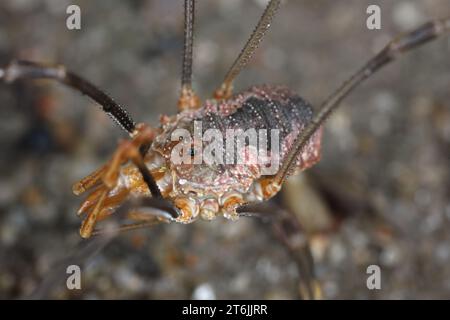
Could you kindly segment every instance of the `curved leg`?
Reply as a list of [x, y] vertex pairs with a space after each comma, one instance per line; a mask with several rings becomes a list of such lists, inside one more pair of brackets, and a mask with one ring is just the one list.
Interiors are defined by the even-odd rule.
[[[96, 236], [88, 240], [81, 240], [74, 249], [69, 252], [67, 257], [54, 264], [51, 270], [41, 283], [30, 295], [25, 297], [27, 299], [43, 299], [49, 298], [53, 288], [59, 286], [67, 277], [66, 269], [68, 265], [83, 265], [102, 250], [121, 232], [128, 230], [152, 226], [162, 223], [170, 223], [172, 219], [170, 214], [166, 214], [165, 209], [170, 210], [170, 204], [153, 198], [141, 198], [127, 201], [120, 207], [116, 211], [114, 216], [117, 220], [122, 217], [127, 217], [131, 220], [137, 221], [136, 223], [125, 225], [119, 225], [119, 221], [110, 221], [110, 225], [100, 230], [96, 230], [91, 234]], [[136, 210], [141, 213], [135, 215]], [[150, 209], [156, 209], [151, 212]]]
[[132, 136], [135, 134], [135, 123], [125, 108], [118, 104], [109, 96], [94, 85], [75, 74], [69, 71], [63, 66], [53, 66], [41, 64], [29, 61], [22, 61], [13, 61], [3, 68], [0, 68], [0, 79], [6, 83], [10, 83], [22, 79], [50, 79], [55, 80], [72, 88], [88, 96], [102, 106], [103, 111], [110, 115], [113, 119], [119, 125]]
[[316, 278], [314, 270], [314, 263], [307, 238], [303, 232], [299, 222], [293, 213], [278, 206], [270, 202], [257, 203], [259, 204], [242, 206], [236, 211], [242, 216], [259, 217], [269, 224], [276, 237], [287, 249], [296, 263], [300, 278], [299, 290], [301, 299], [319, 299], [322, 297], [321, 288], [319, 282]]
[[309, 125], [303, 131], [299, 133], [274, 179], [275, 188], [279, 188], [292, 171], [294, 167], [299, 154], [308, 142], [312, 136], [339, 105], [341, 101], [366, 79], [386, 65], [398, 58], [404, 53], [417, 48], [426, 43], [450, 31], [450, 18], [431, 21], [412, 31], [401, 35], [387, 44], [387, 46], [371, 59], [336, 91], [327, 98]]
[[[178, 214], [177, 209], [169, 202], [163, 199], [149, 198], [140, 198], [136, 199], [131, 199], [123, 203], [114, 213], [113, 227], [97, 230], [92, 230], [91, 235], [94, 236], [109, 233], [116, 234], [120, 232], [149, 227], [163, 223], [169, 223], [173, 222]], [[124, 218], [131, 221], [131, 223], [121, 224], [118, 220]]]

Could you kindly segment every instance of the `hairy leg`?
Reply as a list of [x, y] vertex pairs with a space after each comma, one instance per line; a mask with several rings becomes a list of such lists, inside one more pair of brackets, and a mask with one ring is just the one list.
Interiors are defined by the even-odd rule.
[[74, 73], [69, 71], [63, 65], [46, 65], [29, 61], [17, 60], [19, 61], [13, 61], [6, 66], [0, 69], [0, 80], [6, 83], [12, 83], [18, 80], [35, 79], [46, 79], [55, 80], [86, 95], [102, 106], [103, 111], [110, 115], [115, 122], [131, 135], [135, 133], [135, 123], [125, 108], [117, 103], [108, 95], [91, 83]]

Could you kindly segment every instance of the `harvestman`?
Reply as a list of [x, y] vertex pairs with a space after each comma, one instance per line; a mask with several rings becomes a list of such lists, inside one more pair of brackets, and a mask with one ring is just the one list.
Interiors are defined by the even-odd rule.
[[[108, 217], [120, 208], [133, 223], [121, 226], [119, 230], [124, 230], [153, 225], [162, 222], [191, 223], [199, 217], [209, 220], [221, 215], [233, 220], [241, 216], [258, 216], [269, 219], [279, 237], [292, 253], [299, 268], [300, 276], [305, 283], [300, 286], [303, 297], [316, 297], [320, 295], [320, 289], [315, 279], [310, 255], [306, 241], [302, 240], [300, 224], [285, 210], [278, 208], [272, 203], [263, 202], [277, 194], [287, 177], [310, 167], [319, 161], [322, 126], [325, 121], [342, 100], [358, 85], [378, 70], [404, 53], [440, 36], [450, 29], [450, 18], [432, 21], [410, 32], [400, 35], [370, 60], [337, 90], [327, 98], [315, 114], [310, 104], [285, 87], [265, 85], [257, 86], [233, 95], [234, 80], [250, 60], [271, 24], [282, 0], [270, 0], [254, 31], [213, 96], [202, 104], [192, 87], [192, 66], [195, 0], [185, 0], [184, 48], [182, 65], [181, 92], [178, 102], [178, 114], [170, 117], [162, 115], [160, 128], [152, 128], [144, 123], [136, 124], [126, 110], [94, 85], [61, 66], [50, 66], [28, 61], [14, 61], [0, 70], [0, 77], [6, 84], [21, 79], [52, 79], [75, 89], [96, 101], [129, 135], [131, 139], [122, 141], [108, 163], [73, 186], [74, 194], [80, 194], [88, 190], [92, 190], [77, 213], [85, 216], [79, 233], [84, 239], [100, 232], [95, 229], [96, 223]], [[280, 152], [281, 166], [274, 176], [262, 176], [259, 165], [239, 167], [235, 166], [175, 165], [170, 161], [170, 152], [176, 144], [170, 140], [170, 133], [180, 127], [192, 130], [193, 120], [203, 120], [203, 127], [223, 129], [246, 126], [267, 129], [281, 129]], [[129, 199], [137, 199], [130, 205]]]

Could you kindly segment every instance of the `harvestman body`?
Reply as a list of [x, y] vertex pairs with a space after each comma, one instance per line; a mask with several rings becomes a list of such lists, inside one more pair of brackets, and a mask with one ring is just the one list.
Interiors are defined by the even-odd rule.
[[[270, 0], [253, 33], [213, 97], [202, 104], [191, 87], [195, 0], [185, 0], [185, 24], [181, 94], [178, 103], [179, 114], [170, 117], [162, 116], [160, 128], [151, 128], [145, 124], [136, 124], [124, 109], [98, 88], [61, 66], [48, 66], [26, 61], [14, 61], [0, 71], [0, 78], [8, 83], [27, 78], [44, 78], [57, 80], [87, 95], [100, 104], [107, 113], [130, 135], [131, 139], [121, 142], [109, 163], [74, 185], [74, 194], [80, 194], [88, 190], [92, 190], [78, 211], [78, 215], [85, 215], [80, 231], [82, 237], [87, 238], [96, 233], [95, 226], [97, 222], [110, 216], [129, 198], [139, 198], [141, 207], [131, 208], [127, 213], [127, 218], [137, 223], [122, 226], [121, 230], [152, 225], [162, 222], [174, 222], [189, 223], [199, 217], [209, 220], [219, 215], [234, 219], [242, 215], [269, 215], [287, 246], [296, 255], [299, 248], [288, 239], [302, 231], [294, 220], [286, 229], [283, 211], [269, 207], [262, 207], [257, 204], [272, 197], [277, 193], [288, 176], [313, 166], [319, 159], [322, 131], [322, 124], [343, 99], [360, 83], [376, 71], [410, 49], [415, 48], [439, 36], [450, 29], [450, 19], [435, 20], [399, 37], [392, 41], [327, 99], [316, 114], [307, 102], [287, 88], [267, 85], [253, 87], [236, 95], [232, 93], [234, 79], [247, 64], [270, 26], [281, 0]], [[281, 166], [276, 174], [271, 176], [262, 175], [259, 165], [240, 166], [236, 165], [217, 166], [174, 164], [169, 156], [176, 143], [170, 140], [170, 134], [177, 128], [191, 128], [195, 120], [202, 120], [204, 129], [218, 128], [222, 131], [239, 127], [251, 128], [280, 129], [280, 143], [279, 156]], [[313, 297], [318, 295], [314, 291], [313, 272], [302, 257], [296, 257], [301, 276], [308, 280], [305, 296]]]

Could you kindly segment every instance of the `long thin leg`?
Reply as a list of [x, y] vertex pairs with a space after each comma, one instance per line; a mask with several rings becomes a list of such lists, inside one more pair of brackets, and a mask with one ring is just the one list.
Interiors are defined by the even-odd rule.
[[214, 96], [217, 99], [225, 99], [231, 97], [233, 86], [233, 81], [242, 70], [249, 62], [262, 40], [264, 36], [270, 27], [273, 19], [280, 5], [281, 0], [271, 0], [268, 4], [253, 32], [244, 47], [226, 75], [222, 85], [215, 91]]
[[240, 216], [250, 216], [259, 217], [269, 224], [277, 239], [286, 247], [296, 263], [300, 278], [300, 284], [299, 288], [301, 298], [306, 299], [319, 299], [322, 297], [320, 284], [316, 278], [314, 270], [314, 264], [307, 238], [304, 234], [298, 220], [293, 213], [278, 206], [271, 202], [265, 202], [256, 204], [243, 206], [237, 209]]
[[117, 235], [114, 231], [102, 233], [104, 234], [88, 241], [80, 240], [78, 244], [67, 252], [64, 258], [59, 260], [54, 264], [51, 267], [42, 280], [29, 296], [28, 294], [22, 298], [27, 299], [40, 300], [45, 299], [53, 299], [51, 294], [55, 288], [60, 288], [61, 284], [67, 279], [67, 267], [71, 265], [76, 265], [84, 269], [91, 258], [95, 257], [110, 243], [114, 240]]
[[[130, 157], [141, 173], [145, 182], [149, 188], [154, 197], [161, 197], [160, 191], [150, 172], [145, 165], [143, 159], [154, 136], [154, 131], [142, 124], [136, 125], [127, 111], [106, 94], [95, 86], [77, 75], [69, 71], [63, 66], [48, 66], [28, 61], [13, 61], [4, 68], [0, 68], [0, 79], [7, 83], [11, 83], [20, 79], [52, 79], [75, 89], [88, 96], [101, 105], [104, 111], [110, 115], [122, 128], [128, 132], [133, 139], [131, 144], [136, 146], [137, 152], [134, 152]], [[75, 194], [80, 194], [92, 187], [98, 182], [103, 175], [117, 171], [118, 164], [108, 166], [108, 168], [103, 167], [98, 170], [74, 185], [73, 190]], [[84, 230], [91, 230], [91, 225], [98, 212], [89, 217], [85, 222]]]
[[63, 66], [50, 66], [28, 61], [13, 61], [4, 68], [0, 68], [0, 79], [7, 83], [11, 83], [20, 79], [50, 79], [55, 80], [72, 88], [86, 95], [102, 106], [103, 111], [110, 115], [114, 121], [118, 124], [132, 136], [135, 134], [135, 123], [125, 108], [118, 104], [109, 96], [94, 85], [75, 74], [69, 71]]
[[404, 53], [420, 46], [442, 35], [446, 32], [450, 30], [450, 18], [444, 18], [446, 19], [434, 20], [410, 32], [401, 35], [392, 41], [381, 51], [348, 80], [336, 91], [330, 96], [325, 101], [309, 125], [297, 136], [280, 169], [274, 177], [274, 182], [275, 188], [279, 188], [295, 166], [296, 160], [300, 152], [308, 142], [312, 136], [330, 115], [339, 105], [342, 100], [356, 87], [366, 79], [381, 68], [394, 60]]
[[95, 230], [92, 231], [91, 235], [99, 235], [107, 232], [111, 232], [115, 233], [149, 227], [163, 223], [169, 223], [173, 222], [177, 214], [176, 210], [171, 203], [163, 199], [147, 198], [139, 198], [137, 199], [131, 199], [118, 208], [114, 214], [116, 221], [122, 218], [125, 218], [136, 222], [125, 224], [116, 223], [110, 228]]
[[[111, 231], [115, 233], [119, 233], [138, 229], [148, 228], [162, 223], [162, 221], [157, 220], [153, 220], [151, 221], [146, 221], [134, 223], [131, 223], [126, 225], [122, 225], [112, 230]], [[91, 235], [94, 236], [102, 235], [108, 232], [111, 232], [107, 229], [102, 229], [98, 230], [94, 230]]]
[[184, 25], [184, 38], [183, 57], [182, 66], [181, 89], [180, 97], [178, 103], [178, 107], [180, 111], [191, 109], [195, 109], [200, 107], [200, 100], [193, 90], [192, 87], [192, 76], [193, 54], [194, 27], [195, 7], [195, 0], [185, 0], [184, 5], [184, 12], [185, 16]]
[[[25, 297], [27, 299], [37, 299], [50, 298], [50, 294], [53, 288], [60, 284], [62, 280], [67, 278], [66, 270], [68, 265], [77, 265], [82, 266], [92, 257], [93, 257], [104, 248], [121, 232], [146, 227], [150, 227], [158, 224], [171, 222], [171, 216], [163, 213], [165, 209], [160, 201], [153, 200], [148, 198], [144, 199], [131, 200], [122, 205], [115, 213], [115, 217], [128, 216], [131, 220], [140, 221], [132, 224], [120, 226], [118, 222], [114, 221], [109, 221], [107, 226], [100, 230], [96, 230], [91, 234], [97, 236], [91, 239], [80, 241], [78, 245], [70, 252], [68, 256], [52, 266], [51, 271], [31, 294]], [[149, 209], [153, 207], [157, 209], [151, 213], [149, 210], [139, 211], [139, 214], [133, 211], [129, 213], [129, 210], [136, 207], [140, 210]]]

